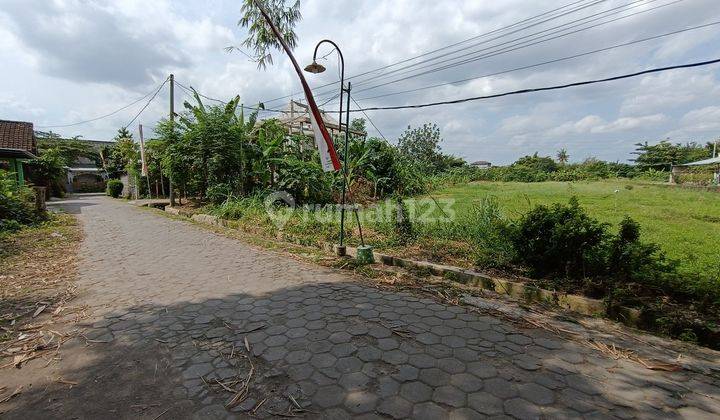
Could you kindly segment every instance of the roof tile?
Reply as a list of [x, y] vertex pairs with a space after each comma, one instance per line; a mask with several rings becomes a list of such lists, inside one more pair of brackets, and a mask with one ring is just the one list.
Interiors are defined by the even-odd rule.
[[36, 152], [36, 141], [33, 128], [33, 123], [27, 122], [12, 121], [0, 120], [0, 148], [18, 149], [28, 151], [32, 153]]

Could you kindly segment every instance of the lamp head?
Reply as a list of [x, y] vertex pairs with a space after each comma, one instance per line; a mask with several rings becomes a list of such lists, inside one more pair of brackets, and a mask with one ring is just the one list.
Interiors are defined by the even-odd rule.
[[326, 69], [325, 67], [315, 61], [312, 62], [312, 63], [305, 67], [305, 71], [316, 74], [324, 72]]

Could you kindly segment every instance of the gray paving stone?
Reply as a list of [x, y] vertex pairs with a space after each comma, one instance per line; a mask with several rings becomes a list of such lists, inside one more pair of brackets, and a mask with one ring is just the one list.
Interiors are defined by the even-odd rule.
[[355, 390], [347, 392], [344, 405], [347, 410], [355, 414], [359, 414], [369, 412], [375, 409], [378, 399], [376, 395], [370, 392], [362, 390]]
[[411, 414], [413, 406], [411, 403], [400, 397], [396, 396], [385, 399], [381, 402], [378, 407], [378, 412], [396, 419], [405, 418]]
[[404, 383], [400, 387], [400, 395], [408, 401], [415, 403], [426, 401], [430, 400], [433, 393], [433, 389], [427, 385], [421, 382], [417, 381]]
[[520, 397], [539, 405], [547, 405], [552, 404], [555, 400], [554, 393], [550, 389], [534, 383], [527, 383], [518, 385], [518, 392]]
[[435, 403], [431, 402], [427, 402], [419, 404], [415, 404], [413, 410], [412, 418], [420, 420], [431, 420], [444, 419], [448, 417], [448, 412], [443, 408]]
[[505, 400], [504, 407], [506, 413], [518, 419], [539, 419], [541, 415], [541, 412], [539, 408], [533, 404], [520, 398], [514, 398], [506, 401]]
[[352, 372], [344, 375], [340, 378], [339, 383], [341, 386], [348, 390], [355, 390], [362, 389], [370, 382], [370, 378], [362, 372]]
[[437, 368], [430, 368], [428, 369], [422, 369], [419, 374], [419, 379], [425, 383], [433, 387], [438, 387], [449, 383], [450, 378], [449, 374]]
[[313, 403], [322, 408], [329, 408], [338, 405], [342, 403], [345, 397], [345, 391], [337, 385], [328, 385], [330, 386], [319, 387], [313, 398]]
[[[226, 418], [243, 412], [229, 412], [222, 407], [226, 395], [212, 391], [199, 378], [246, 376], [248, 367], [240, 358], [229, 364], [226, 359], [232, 347], [243, 356], [247, 336], [256, 370], [252, 393], [245, 402], [250, 408], [268, 396], [267, 408], [277, 404], [281, 413], [291, 404], [286, 395], [292, 395], [310, 410], [307, 418], [455, 418], [568, 418], [591, 417], [648, 418], [719, 418], [720, 404], [701, 395], [684, 393], [687, 388], [709, 395], [719, 394], [717, 380], [694, 372], [655, 372], [629, 360], [615, 361], [594, 350], [539, 329], [521, 328], [502, 317], [484, 315], [408, 292], [377, 289], [337, 270], [304, 264], [180, 222], [162, 218], [103, 197], [79, 198], [95, 203], [79, 212], [86, 234], [79, 282], [94, 313], [87, 338], [107, 337], [114, 340], [112, 345], [135, 350], [134, 346], [149, 344], [172, 363], [158, 379], [182, 381], [182, 386], [168, 390], [168, 395], [189, 404], [185, 417]], [[386, 325], [399, 325], [411, 333], [407, 338], [394, 333]], [[134, 253], [132, 271], [124, 260], [129, 252]], [[635, 343], [632, 347], [642, 353], [655, 351]], [[62, 412], [53, 417], [72, 417], [73, 413]], [[147, 272], [149, 276], [135, 276], [134, 272]], [[584, 331], [580, 326], [570, 325], [569, 329]], [[171, 275], [162, 267], [173, 267]], [[169, 387], [164, 382], [157, 392]], [[145, 371], [138, 380], [148, 379]], [[504, 306], [498, 299], [491, 304]], [[102, 354], [101, 345], [93, 348]]]
[[188, 379], [194, 378], [198, 378], [202, 376], [206, 375], [214, 369], [210, 363], [200, 363], [196, 364], [190, 366], [183, 371], [183, 376]]
[[487, 392], [477, 392], [468, 395], [468, 404], [470, 408], [484, 415], [495, 415], [503, 413], [503, 400]]
[[483, 388], [483, 381], [477, 377], [471, 374], [467, 373], [460, 373], [451, 376], [450, 381], [451, 384], [467, 393], [470, 393], [478, 391]]
[[433, 394], [432, 399], [436, 402], [446, 406], [457, 407], [461, 407], [465, 405], [466, 400], [466, 396], [465, 392], [458, 389], [452, 386], [441, 386], [443, 387], [436, 388]]

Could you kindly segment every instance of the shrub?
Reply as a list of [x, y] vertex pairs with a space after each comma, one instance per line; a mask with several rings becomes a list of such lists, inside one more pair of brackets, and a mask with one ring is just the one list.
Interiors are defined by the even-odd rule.
[[114, 198], [118, 198], [121, 194], [124, 186], [121, 180], [108, 180], [106, 188], [106, 194]]
[[208, 187], [206, 194], [208, 199], [214, 204], [220, 204], [229, 199], [232, 195], [232, 188], [229, 184], [223, 183], [219, 183]]
[[512, 238], [518, 261], [529, 268], [534, 276], [544, 277], [553, 276], [578, 279], [598, 273], [602, 264], [601, 246], [605, 237], [607, 226], [589, 217], [574, 196], [567, 205], [555, 204], [551, 207], [537, 206], [518, 221], [512, 233]]
[[38, 221], [41, 217], [35, 210], [32, 202], [34, 195], [32, 191], [28, 188], [17, 184], [12, 173], [0, 169], [0, 232], [5, 231], [14, 231], [19, 229], [24, 225], [29, 225]]
[[636, 179], [651, 181], [666, 182], [670, 179], [670, 172], [666, 171], [652, 169], [648, 169], [643, 171], [639, 171], [635, 176]]
[[500, 211], [500, 207], [495, 197], [486, 197], [478, 205], [474, 205], [458, 222], [467, 236], [472, 242], [475, 262], [479, 267], [494, 268], [508, 267], [515, 257], [515, 252], [510, 236], [511, 227]]
[[407, 207], [401, 198], [396, 198], [396, 209], [394, 221], [394, 237], [398, 244], [403, 244], [403, 245], [413, 241], [416, 236], [409, 214]]
[[264, 214], [263, 195], [264, 194], [258, 193], [249, 197], [235, 198], [228, 199], [219, 205], [212, 206], [209, 210], [210, 213], [221, 218], [231, 220], [239, 220], [248, 215], [249, 214]]

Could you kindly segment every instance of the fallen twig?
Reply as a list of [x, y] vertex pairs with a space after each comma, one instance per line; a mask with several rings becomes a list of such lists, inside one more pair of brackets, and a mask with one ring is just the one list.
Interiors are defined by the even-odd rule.
[[0, 404], [4, 403], [10, 400], [20, 394], [22, 391], [23, 386], [22, 385], [17, 388], [16, 389], [13, 393], [6, 397], [1, 400], [0, 399]]
[[161, 413], [152, 419], [155, 420], [156, 420], [163, 416], [163, 415], [169, 411], [169, 408], [165, 410]]

